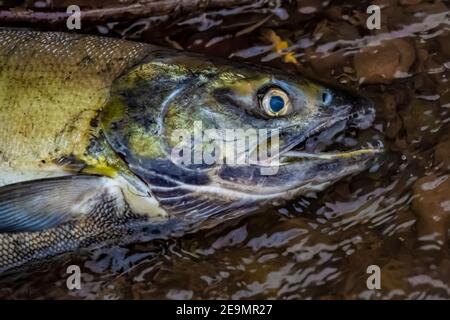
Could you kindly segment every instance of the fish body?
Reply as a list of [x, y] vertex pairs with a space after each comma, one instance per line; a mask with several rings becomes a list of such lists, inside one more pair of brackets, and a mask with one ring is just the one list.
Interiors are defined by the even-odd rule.
[[[129, 227], [131, 221], [139, 221], [152, 226], [163, 224], [176, 225], [173, 230], [193, 230], [199, 226], [211, 226], [219, 222], [255, 211], [268, 201], [291, 198], [313, 190], [320, 190], [342, 177], [366, 169], [381, 150], [372, 148], [362, 148], [356, 152], [320, 153], [313, 150], [294, 151], [295, 146], [309, 141], [317, 134], [332, 136], [350, 125], [363, 129], [372, 123], [374, 110], [368, 100], [337, 89], [333, 91], [319, 83], [269, 69], [182, 53], [146, 44], [86, 35], [10, 30], [0, 30], [0, 271], [107, 240], [124, 238], [134, 232]], [[210, 148], [210, 139], [196, 144], [195, 130], [199, 123], [207, 130], [225, 130], [232, 128], [257, 132], [265, 129], [266, 140], [250, 139], [243, 149], [251, 154], [269, 140], [277, 158], [276, 167], [269, 159], [235, 163], [220, 161], [193, 163], [180, 162], [173, 157], [180, 144], [180, 131], [195, 136], [184, 140], [181, 152]], [[230, 155], [229, 148], [214, 151], [215, 161]], [[262, 173], [266, 168], [274, 169], [270, 175]]]
[[0, 130], [1, 170], [12, 171], [10, 180], [5, 174], [1, 176], [0, 184], [4, 185], [21, 179], [12, 176], [18, 173], [24, 175], [24, 180], [34, 174], [55, 173], [55, 161], [71, 156], [79, 159], [84, 155], [95, 130], [92, 123], [109, 97], [109, 89], [113, 80], [144, 57], [152, 49], [147, 45], [89, 36], [2, 30], [0, 34], [0, 119], [1, 125]]

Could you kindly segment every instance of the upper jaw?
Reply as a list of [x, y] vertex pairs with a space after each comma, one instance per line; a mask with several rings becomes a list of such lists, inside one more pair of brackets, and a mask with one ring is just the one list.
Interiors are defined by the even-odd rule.
[[[363, 130], [369, 128], [373, 123], [375, 116], [373, 105], [355, 108], [344, 115], [338, 115], [325, 119], [308, 131], [297, 136], [293, 141], [286, 144], [282, 149], [279, 154], [283, 161], [287, 158], [313, 158], [327, 160], [331, 160], [340, 158], [359, 157], [371, 157], [383, 152], [384, 148], [383, 143], [379, 140], [364, 143], [350, 149], [341, 151], [327, 151], [326, 148], [335, 143], [345, 141], [345, 135], [348, 129]], [[345, 147], [344, 144], [338, 147]]]

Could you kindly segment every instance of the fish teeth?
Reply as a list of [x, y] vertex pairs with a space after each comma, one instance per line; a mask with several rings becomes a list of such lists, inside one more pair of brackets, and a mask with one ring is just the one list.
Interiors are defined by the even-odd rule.
[[378, 149], [384, 149], [384, 145], [383, 141], [378, 139], [377, 141], [376, 139], [376, 144]]
[[362, 148], [373, 149], [384, 149], [384, 145], [382, 141], [377, 139], [377, 140], [371, 142], [367, 142], [362, 145]]

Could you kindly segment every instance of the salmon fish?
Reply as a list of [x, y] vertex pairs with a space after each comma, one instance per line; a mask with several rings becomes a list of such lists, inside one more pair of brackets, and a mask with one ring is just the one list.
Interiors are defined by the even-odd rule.
[[268, 205], [323, 189], [344, 177], [367, 169], [379, 161], [382, 146], [362, 145], [352, 149], [336, 142], [336, 136], [368, 128], [374, 120], [374, 106], [366, 97], [338, 88], [333, 88], [299, 75], [288, 74], [279, 70], [181, 52], [137, 42], [87, 35], [0, 29], [0, 272], [88, 246], [131, 238], [137, 232], [153, 232], [151, 228], [165, 230], [167, 234], [180, 234], [214, 226], [221, 222], [255, 212]]

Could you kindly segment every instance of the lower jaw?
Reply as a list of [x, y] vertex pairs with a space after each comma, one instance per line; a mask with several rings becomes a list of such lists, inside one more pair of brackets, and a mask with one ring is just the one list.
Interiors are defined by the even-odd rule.
[[344, 160], [348, 161], [355, 160], [363, 160], [376, 158], [385, 152], [384, 147], [381, 141], [377, 141], [373, 143], [368, 143], [364, 146], [362, 146], [358, 149], [346, 150], [342, 151], [334, 150], [319, 152], [300, 150], [292, 149], [281, 153], [273, 157], [271, 157], [264, 162], [268, 166], [272, 166], [274, 162], [278, 165], [290, 164], [291, 163], [316, 160], [319, 161], [327, 161]]
[[384, 150], [382, 144], [378, 144], [378, 146], [372, 146], [372, 145], [358, 149], [346, 151], [341, 151], [319, 152], [311, 152], [292, 150], [283, 153], [282, 158], [302, 158], [330, 160], [339, 159], [345, 159], [359, 157], [368, 157], [383, 153]]

